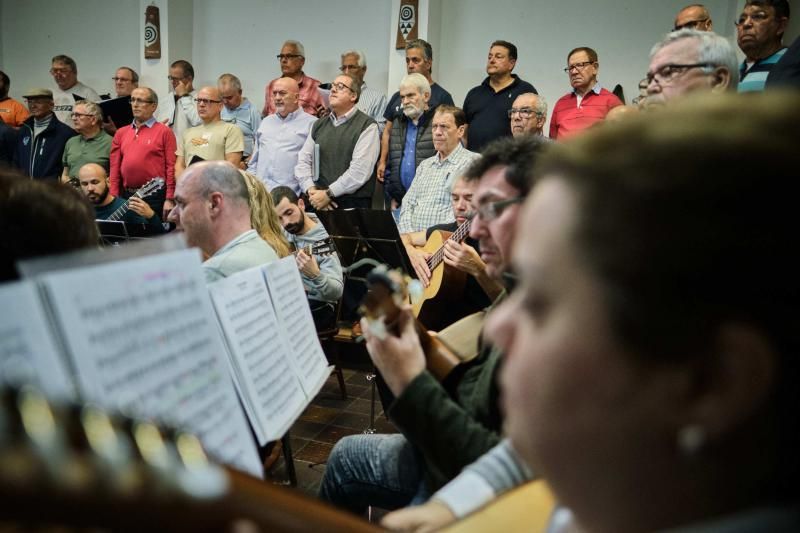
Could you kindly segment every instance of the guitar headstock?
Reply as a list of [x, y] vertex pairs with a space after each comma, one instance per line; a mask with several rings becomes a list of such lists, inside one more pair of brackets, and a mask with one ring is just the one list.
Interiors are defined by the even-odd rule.
[[332, 238], [329, 237], [315, 242], [310, 247], [310, 251], [312, 255], [331, 255], [337, 253], [337, 250], [334, 242]]
[[153, 194], [165, 186], [165, 181], [162, 177], [157, 177], [150, 180], [141, 187], [136, 193], [140, 198], [144, 198]]

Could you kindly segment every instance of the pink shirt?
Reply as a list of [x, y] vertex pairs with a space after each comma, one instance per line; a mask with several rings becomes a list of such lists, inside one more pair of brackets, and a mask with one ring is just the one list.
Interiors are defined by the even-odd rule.
[[[319, 89], [320, 82], [313, 78], [304, 75], [299, 84], [299, 98], [300, 104], [306, 113], [317, 116], [319, 107], [324, 105]], [[262, 114], [264, 116], [275, 113], [275, 107], [272, 101], [272, 91], [273, 83], [277, 80], [272, 80], [268, 85], [266, 89], [265, 100], [265, 105]]]

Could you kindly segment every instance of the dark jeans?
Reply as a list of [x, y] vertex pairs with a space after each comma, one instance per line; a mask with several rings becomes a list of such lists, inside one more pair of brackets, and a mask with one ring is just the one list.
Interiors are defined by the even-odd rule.
[[331, 303], [310, 299], [309, 300], [309, 304], [317, 332], [332, 329], [336, 324], [336, 318], [335, 306]]

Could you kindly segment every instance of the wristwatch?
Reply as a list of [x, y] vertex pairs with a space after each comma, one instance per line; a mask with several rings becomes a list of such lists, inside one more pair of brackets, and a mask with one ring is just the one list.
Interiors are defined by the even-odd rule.
[[329, 199], [329, 200], [333, 200], [336, 198], [334, 194], [331, 191], [329, 187], [327, 190], [326, 188], [326, 193]]

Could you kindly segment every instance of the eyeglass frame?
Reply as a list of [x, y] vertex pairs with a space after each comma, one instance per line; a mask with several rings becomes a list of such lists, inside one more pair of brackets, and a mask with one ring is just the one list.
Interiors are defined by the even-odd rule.
[[[671, 83], [674, 78], [680, 74], [686, 73], [689, 70], [695, 68], [715, 68], [718, 66], [708, 62], [704, 63], [684, 64], [667, 63], [656, 70], [660, 71], [668, 67], [673, 69], [680, 70], [680, 73], [677, 72], [665, 80], [663, 79], [656, 81], [660, 86]], [[656, 76], [662, 77], [658, 72], [653, 73], [647, 72], [644, 79], [647, 80], [648, 87], [652, 82], [656, 80]]]
[[576, 63], [572, 65], [569, 65], [563, 69], [565, 73], [569, 73], [572, 69], [581, 70], [585, 68], [590, 65], [593, 65], [597, 63], [597, 61], [588, 61]]
[[133, 82], [133, 79], [131, 78], [125, 78], [115, 77], [117, 76], [110, 78], [115, 82], [120, 81], [129, 82]]
[[131, 105], [138, 104], [152, 104], [156, 103], [155, 101], [136, 98], [130, 98], [130, 101]]
[[474, 208], [468, 218], [473, 219], [479, 216], [484, 223], [492, 222], [501, 216], [505, 210], [512, 205], [522, 203], [526, 198], [522, 196], [518, 196], [507, 199], [484, 203]]
[[[514, 114], [518, 114], [524, 119], [530, 119], [535, 115], [537, 118], [542, 116], [543, 114], [533, 108], [527, 107], [522, 108], [511, 108], [507, 111], [507, 115], [510, 120]], [[527, 113], [527, 116], [524, 114]]]
[[279, 61], [285, 59], [290, 60], [300, 58], [304, 58], [304, 56], [300, 54], [277, 54], [276, 57]]
[[76, 117], [96, 117], [96, 115], [88, 113], [82, 113], [74, 112], [74, 111], [70, 113], [70, 117], [74, 119]]
[[331, 92], [335, 88], [337, 92], [341, 91], [344, 88], [348, 89], [350, 92], [354, 92], [352, 88], [349, 86], [343, 83], [339, 82], [332, 82], [330, 88]]
[[692, 20], [680, 25], [675, 25], [671, 31], [678, 31], [682, 29], [694, 29], [700, 24], [708, 21], [710, 17], [706, 17], [698, 19]]
[[202, 98], [193, 98], [194, 102], [199, 105], [200, 104], [204, 105], [217, 104], [221, 104], [223, 100], [214, 100]]

